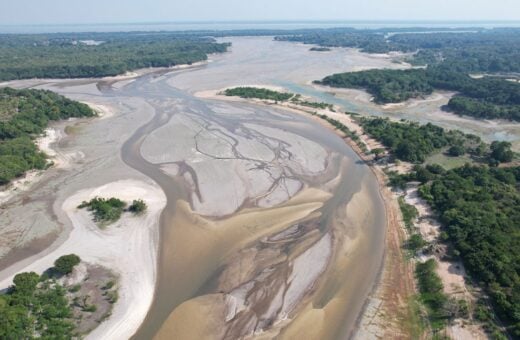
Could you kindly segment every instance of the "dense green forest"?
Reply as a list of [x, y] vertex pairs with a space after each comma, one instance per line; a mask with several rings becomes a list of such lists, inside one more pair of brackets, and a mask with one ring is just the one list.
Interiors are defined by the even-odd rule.
[[386, 118], [367, 118], [361, 117], [359, 121], [363, 128], [364, 132], [381, 142], [385, 146], [391, 150], [393, 155], [398, 159], [415, 163], [421, 163], [425, 161], [428, 156], [445, 148], [456, 146], [464, 146], [464, 152], [476, 153], [476, 148], [480, 147], [481, 141], [478, 136], [465, 134], [457, 130], [446, 130], [430, 123], [423, 125], [413, 122], [393, 122]]
[[508, 323], [514, 336], [520, 339], [520, 190], [520, 167], [506, 168], [491, 168], [466, 165], [466, 166], [448, 171], [441, 175], [436, 175], [420, 188], [420, 193], [432, 206], [439, 215], [445, 231], [455, 250], [454, 254], [461, 257], [467, 270], [477, 282], [481, 282], [494, 302], [495, 310], [504, 322]]
[[459, 93], [449, 101], [447, 108], [458, 114], [468, 115], [479, 118], [500, 118], [520, 121], [520, 84], [505, 80], [488, 77], [478, 79], [474, 79], [465, 74], [453, 72], [449, 69], [442, 66], [436, 66], [425, 69], [397, 70], [372, 70], [335, 74], [327, 77], [317, 83], [340, 88], [363, 88], [373, 95], [377, 103], [386, 103], [401, 102], [408, 99], [431, 94], [434, 89], [456, 91]]
[[89, 117], [95, 114], [87, 105], [73, 101], [49, 91], [37, 90], [17, 90], [9, 88], [0, 88], [0, 185], [7, 184], [13, 179], [22, 175], [29, 169], [43, 169], [47, 163], [44, 154], [39, 151], [31, 139], [42, 133], [49, 121], [77, 117]]
[[[6, 294], [0, 294], [0, 339], [31, 339], [35, 338], [52, 339], [69, 339], [73, 338], [74, 324], [72, 320], [72, 309], [66, 295], [67, 291], [63, 286], [56, 282], [55, 277], [51, 277], [48, 273], [41, 276], [33, 272], [18, 273], [13, 280], [13, 284], [8, 290]], [[73, 254], [59, 257], [55, 262], [56, 267], [52, 268], [50, 272], [56, 272], [60, 275], [69, 274], [75, 265], [80, 262], [80, 258]]]
[[187, 36], [180, 34], [160, 32], [155, 33], [147, 32], [137, 33], [99, 33], [32, 35], [0, 35], [0, 80], [5, 80], [35, 78], [74, 78], [112, 76], [136, 69], [150, 67], [168, 67], [180, 64], [189, 64], [207, 59], [207, 54], [225, 52], [229, 45], [224, 43], [217, 43], [211, 38], [199, 36]]
[[367, 89], [374, 97], [376, 102], [381, 103], [390, 103], [403, 101], [423, 95], [431, 94], [433, 90], [425, 71], [417, 69], [407, 70], [380, 70], [377, 69], [373, 70], [336, 74], [328, 76], [321, 81], [315, 82], [317, 83], [333, 87], [342, 88], [360, 88]]
[[72, 315], [71, 309], [66, 298], [66, 291], [61, 285], [54, 283], [49, 280], [41, 280], [40, 276], [33, 272], [17, 274], [14, 279], [14, 285], [8, 293], [4, 295], [0, 295], [0, 339], [32, 339], [38, 337], [45, 339], [68, 339], [72, 338], [74, 326], [70, 319]]

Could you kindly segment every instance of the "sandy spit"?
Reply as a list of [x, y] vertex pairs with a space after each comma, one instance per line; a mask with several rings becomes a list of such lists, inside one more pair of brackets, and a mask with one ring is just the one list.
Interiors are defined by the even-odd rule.
[[114, 109], [106, 105], [91, 103], [93, 102], [82, 101], [82, 103], [88, 105], [92, 110], [96, 112], [101, 119], [105, 119], [114, 116]]
[[[85, 262], [101, 265], [110, 269], [119, 275], [120, 279], [119, 299], [115, 306], [111, 317], [87, 336], [91, 339], [123, 339], [131, 337], [144, 319], [152, 301], [155, 283], [158, 240], [159, 232], [158, 227], [160, 214], [166, 204], [166, 197], [157, 185], [129, 179], [106, 184], [100, 187], [81, 190], [64, 201], [62, 208], [72, 223], [72, 230], [67, 240], [52, 252], [27, 266], [22, 271], [33, 271], [40, 273], [53, 266], [53, 262], [60, 256], [72, 253], [79, 255]], [[99, 228], [92, 220], [90, 213], [76, 208], [79, 204], [96, 196], [103, 197], [116, 197], [128, 202], [138, 198], [143, 199], [148, 205], [147, 213], [136, 217], [127, 213], [117, 222], [103, 229]], [[0, 289], [7, 288], [12, 282], [12, 276], [0, 282]]]

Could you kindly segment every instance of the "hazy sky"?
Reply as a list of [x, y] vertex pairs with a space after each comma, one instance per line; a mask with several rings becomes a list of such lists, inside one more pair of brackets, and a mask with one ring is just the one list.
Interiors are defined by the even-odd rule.
[[0, 0], [0, 24], [43, 24], [149, 22], [166, 21], [202, 21], [273, 20], [520, 20], [520, 0]]

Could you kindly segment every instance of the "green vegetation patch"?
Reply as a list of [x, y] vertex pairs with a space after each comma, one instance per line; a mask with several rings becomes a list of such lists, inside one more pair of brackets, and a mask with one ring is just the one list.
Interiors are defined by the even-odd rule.
[[469, 155], [455, 156], [451, 156], [447, 155], [442, 152], [438, 152], [430, 156], [425, 160], [425, 164], [437, 164], [448, 170], [462, 166], [467, 163], [473, 163], [473, 159]]
[[146, 203], [142, 200], [141, 199], [137, 199], [136, 201], [135, 199], [129, 207], [128, 210], [136, 215], [141, 214], [146, 211], [147, 207]]
[[420, 296], [420, 300], [426, 307], [429, 321], [433, 331], [440, 330], [444, 328], [451, 314], [447, 311], [448, 297], [444, 294], [442, 281], [436, 272], [436, 263], [434, 259], [430, 259], [423, 263], [417, 263], [415, 274], [417, 279]]
[[390, 149], [395, 157], [400, 160], [416, 163], [421, 163], [425, 161], [427, 157], [440, 150], [455, 145], [459, 146], [461, 145], [469, 152], [473, 152], [475, 148], [480, 147], [481, 141], [479, 137], [472, 135], [468, 135], [456, 130], [446, 130], [430, 123], [423, 125], [413, 122], [404, 121], [398, 122], [393, 122], [386, 118], [360, 118], [360, 122], [365, 132], [382, 143], [385, 146]]
[[497, 313], [502, 320], [508, 324], [514, 336], [520, 337], [520, 190], [520, 167], [504, 168], [491, 168], [466, 165], [437, 176], [420, 188], [420, 195], [429, 202], [438, 214], [451, 243], [455, 249], [454, 253], [462, 258], [466, 269], [476, 281], [481, 283], [491, 297]]
[[[52, 339], [69, 339], [73, 337], [74, 325], [72, 318], [72, 311], [66, 293], [78, 291], [79, 287], [72, 287], [67, 290], [47, 274], [41, 276], [33, 272], [18, 273], [13, 280], [13, 284], [6, 294], [0, 295], [0, 339], [31, 339], [35, 338]], [[58, 258], [55, 262], [54, 271], [64, 275], [71, 273], [74, 266], [80, 262], [78, 255], [70, 254]]]
[[415, 206], [406, 203], [403, 197], [401, 196], [398, 200], [399, 205], [403, 218], [404, 223], [408, 230], [412, 230], [414, 221], [418, 216], [418, 212]]
[[317, 83], [333, 87], [342, 88], [360, 88], [367, 89], [374, 97], [377, 103], [388, 103], [401, 102], [408, 99], [430, 94], [434, 91], [429, 82], [425, 71], [421, 69], [413, 69], [411, 70], [369, 70], [365, 71], [335, 74], [327, 77]]
[[64, 255], [57, 259], [54, 263], [54, 269], [61, 274], [65, 275], [70, 274], [73, 270], [73, 268], [81, 262], [81, 260], [78, 255], [72, 254], [68, 254], [70, 255]]
[[[183, 64], [189, 64], [207, 59], [207, 54], [225, 52], [230, 44], [222, 43], [217, 43], [211, 38], [198, 36], [190, 36], [172, 33], [160, 32], [130, 33], [73, 33], [30, 35], [0, 35], [0, 80], [6, 80], [36, 78], [76, 78], [113, 76], [137, 69], [151, 67], [167, 67]], [[85, 40], [95, 40], [97, 44], [84, 44]]]
[[95, 221], [103, 223], [112, 223], [118, 220], [121, 216], [127, 203], [116, 198], [108, 198], [108, 199], [96, 197], [89, 201], [85, 201], [81, 203], [78, 207], [80, 209], [86, 208], [93, 213]]
[[316, 83], [339, 88], [360, 88], [365, 89], [374, 96], [376, 103], [393, 103], [402, 102], [412, 98], [421, 97], [432, 93], [434, 89], [441, 90], [456, 91], [458, 94], [451, 98], [445, 108], [460, 115], [466, 115], [478, 118], [501, 119], [520, 121], [520, 84], [492, 77], [485, 77], [481, 79], [473, 79], [467, 74], [454, 70], [448, 66], [433, 66], [425, 69], [395, 70], [380, 69], [343, 73], [331, 75]]
[[96, 197], [88, 201], [84, 201], [77, 207], [80, 209], [86, 208], [87, 210], [92, 212], [94, 217], [94, 221], [98, 222], [102, 226], [110, 224], [119, 220], [123, 212], [127, 211], [137, 216], [143, 214], [147, 209], [147, 204], [141, 199], [133, 200], [130, 206], [126, 210], [127, 203], [119, 199], [113, 197], [111, 198], [104, 198]]
[[292, 98], [295, 95], [291, 93], [285, 93], [271, 90], [263, 88], [249, 87], [235, 87], [237, 88], [226, 89], [223, 93], [227, 96], [236, 96], [248, 99], [253, 98], [258, 99], [278, 101], [286, 101]]
[[12, 179], [23, 175], [27, 171], [33, 169], [44, 169], [47, 165], [46, 157], [34, 144], [32, 139], [43, 132], [50, 121], [65, 119], [73, 117], [90, 117], [96, 115], [87, 105], [73, 101], [49, 91], [39, 90], [17, 90], [10, 88], [0, 88], [0, 185], [8, 184]]
[[33, 272], [17, 274], [14, 279], [14, 284], [10, 289], [8, 293], [0, 296], [0, 339], [30, 339], [34, 338], [55, 339], [63, 339], [72, 338], [74, 326], [70, 319], [71, 315], [71, 310], [66, 295], [67, 291], [60, 285], [49, 280], [41, 280], [40, 276]]
[[331, 49], [327, 47], [314, 47], [310, 48], [310, 51], [322, 52], [326, 52], [331, 51]]

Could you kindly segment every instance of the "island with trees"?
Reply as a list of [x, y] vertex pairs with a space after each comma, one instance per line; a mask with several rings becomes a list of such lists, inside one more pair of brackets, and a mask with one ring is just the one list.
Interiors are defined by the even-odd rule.
[[252, 98], [257, 99], [277, 101], [286, 101], [294, 97], [294, 94], [290, 93], [276, 91], [264, 88], [254, 87], [236, 87], [234, 88], [227, 89], [222, 93], [227, 96], [236, 96], [241, 98], [250, 99]]
[[309, 49], [310, 51], [319, 52], [326, 52], [331, 51], [331, 48], [325, 47], [313, 47]]
[[303, 99], [301, 95], [288, 92], [282, 92], [259, 87], [236, 87], [234, 88], [226, 89], [222, 94], [226, 96], [234, 96], [246, 99], [257, 99], [278, 102], [286, 102], [290, 100], [291, 103], [316, 109], [325, 109], [334, 110], [333, 105], [322, 102], [316, 102]]

